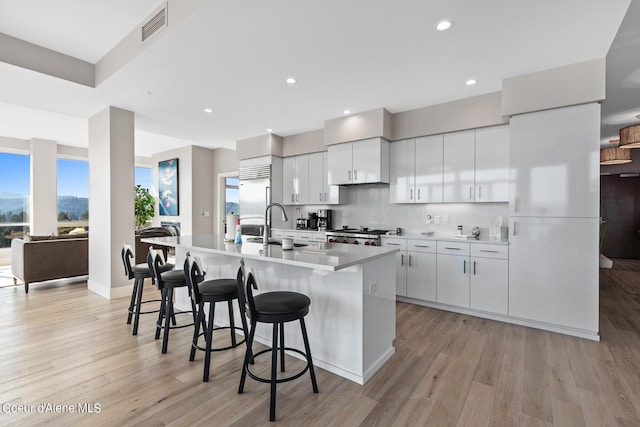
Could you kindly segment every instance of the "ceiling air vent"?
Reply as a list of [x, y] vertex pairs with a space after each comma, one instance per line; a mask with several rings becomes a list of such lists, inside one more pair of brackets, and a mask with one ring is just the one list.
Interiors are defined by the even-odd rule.
[[166, 4], [146, 23], [142, 27], [141, 34], [142, 42], [144, 42], [161, 30], [167, 26], [167, 9]]

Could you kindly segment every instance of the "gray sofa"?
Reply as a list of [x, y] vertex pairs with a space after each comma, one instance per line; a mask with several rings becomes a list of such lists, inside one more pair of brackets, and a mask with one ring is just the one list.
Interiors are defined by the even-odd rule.
[[24, 282], [25, 292], [28, 293], [30, 283], [79, 276], [88, 275], [88, 235], [64, 235], [62, 236], [32, 236], [25, 239], [13, 239], [11, 243], [11, 269], [15, 285], [18, 280]]

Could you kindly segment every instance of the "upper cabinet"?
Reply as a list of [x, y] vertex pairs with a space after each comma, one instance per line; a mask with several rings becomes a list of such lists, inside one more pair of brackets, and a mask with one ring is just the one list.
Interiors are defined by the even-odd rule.
[[392, 142], [390, 154], [390, 202], [395, 203], [484, 202], [507, 202], [509, 198], [509, 134], [508, 125], [489, 128], [431, 136]]
[[328, 185], [342, 185], [376, 183], [389, 183], [389, 142], [381, 138], [373, 138], [366, 140], [340, 144], [330, 145], [328, 148]]
[[443, 135], [437, 135], [394, 142], [390, 147], [390, 202], [395, 203], [427, 203], [442, 202], [443, 176], [442, 172], [443, 162]]
[[513, 117], [510, 124], [510, 162], [511, 178], [510, 216], [583, 217], [599, 217], [599, 180], [600, 168], [598, 159], [599, 145], [600, 107], [598, 103], [520, 115]]
[[328, 151], [309, 154], [309, 196], [308, 200], [309, 204], [338, 204], [342, 203], [342, 189], [338, 186], [328, 184]]
[[474, 202], [475, 148], [475, 131], [464, 131], [444, 135], [443, 178], [443, 202]]
[[475, 202], [507, 202], [509, 198], [509, 126], [500, 126], [475, 130]]
[[309, 155], [301, 155], [299, 156], [288, 157], [283, 159], [283, 198], [284, 204], [291, 205], [300, 205], [309, 203]]
[[283, 158], [283, 197], [285, 205], [330, 204], [338, 204], [342, 202], [340, 188], [337, 186], [328, 185], [328, 154], [327, 151]]

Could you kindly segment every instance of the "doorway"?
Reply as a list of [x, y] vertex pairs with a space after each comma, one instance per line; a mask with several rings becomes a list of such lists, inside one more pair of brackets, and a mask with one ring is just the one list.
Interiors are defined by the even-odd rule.
[[604, 222], [603, 239], [603, 247], [602, 251], [605, 256], [613, 258], [640, 259], [640, 177], [635, 174], [623, 175], [602, 175], [600, 196], [601, 204], [601, 215]]

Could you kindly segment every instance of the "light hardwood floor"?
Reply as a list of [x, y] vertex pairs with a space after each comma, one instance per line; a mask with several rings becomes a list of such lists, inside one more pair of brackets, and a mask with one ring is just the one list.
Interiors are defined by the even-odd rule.
[[[616, 269], [612, 288], [605, 272], [601, 279], [601, 343], [398, 302], [396, 354], [364, 387], [317, 368], [320, 393], [313, 395], [308, 375], [278, 388], [277, 425], [298, 426], [487, 426], [636, 426], [640, 425], [640, 298], [617, 284], [617, 277], [637, 285], [640, 281], [640, 267], [632, 275]], [[159, 425], [263, 426], [275, 424], [268, 422], [268, 386], [248, 379], [244, 395], [236, 394], [243, 347], [213, 355], [210, 383], [201, 383], [203, 364], [201, 352], [193, 363], [188, 361], [191, 328], [171, 332], [168, 355], [160, 354], [160, 340], [154, 340], [154, 315], [143, 316], [137, 338], [131, 335], [131, 326], [125, 324], [127, 300], [108, 301], [88, 291], [85, 282], [70, 284], [37, 284], [25, 295], [23, 287], [0, 289], [0, 421], [0, 425]], [[37, 413], [39, 404], [58, 404], [73, 408], [74, 412], [55, 412]], [[99, 404], [99, 413], [78, 413], [78, 404]], [[30, 406], [34, 412], [21, 413], [6, 404]], [[289, 358], [291, 370], [300, 362]], [[147, 295], [157, 292], [148, 285]]]

